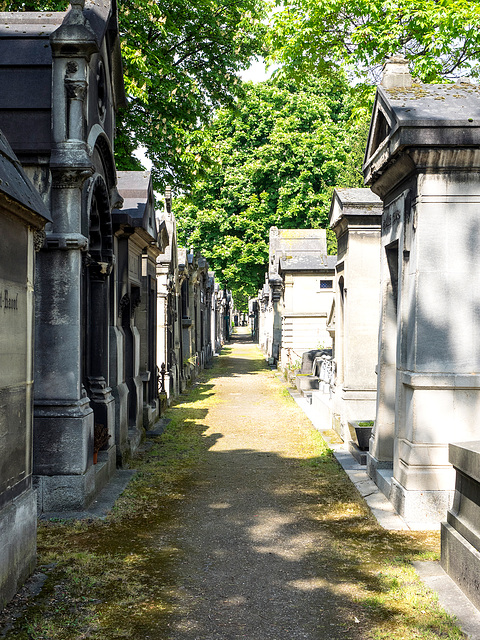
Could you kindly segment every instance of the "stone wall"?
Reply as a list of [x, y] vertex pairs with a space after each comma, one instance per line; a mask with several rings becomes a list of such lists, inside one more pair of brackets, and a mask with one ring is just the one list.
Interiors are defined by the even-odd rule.
[[34, 569], [36, 556], [36, 496], [32, 484], [32, 434], [34, 293], [35, 287], [34, 271], [35, 253], [43, 238], [43, 226], [51, 220], [48, 211], [20, 166], [5, 138], [0, 131], [0, 391], [0, 446], [2, 461], [0, 468], [0, 610]]

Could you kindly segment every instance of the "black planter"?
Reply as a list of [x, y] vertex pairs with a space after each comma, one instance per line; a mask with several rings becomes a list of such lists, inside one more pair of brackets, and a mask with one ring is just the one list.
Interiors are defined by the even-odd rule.
[[369, 439], [370, 439], [373, 427], [363, 427], [355, 426], [354, 428], [355, 430], [358, 446], [361, 451], [369, 451]]
[[367, 420], [363, 419], [365, 420], [351, 421], [348, 422], [348, 426], [350, 433], [351, 438], [353, 443], [357, 442], [358, 448], [361, 451], [369, 451], [369, 441], [373, 428], [373, 424], [370, 426], [360, 426], [359, 423], [365, 423], [372, 422], [371, 420]]

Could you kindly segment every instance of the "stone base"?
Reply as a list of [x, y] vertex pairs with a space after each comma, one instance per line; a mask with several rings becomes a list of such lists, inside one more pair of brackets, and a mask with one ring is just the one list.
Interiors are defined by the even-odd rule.
[[111, 445], [107, 450], [103, 450], [98, 453], [98, 461], [96, 465], [92, 465], [84, 474], [74, 475], [34, 476], [34, 485], [37, 490], [37, 501], [39, 513], [46, 512], [57, 512], [79, 510], [87, 508], [97, 494], [101, 491], [114, 475], [116, 470], [116, 445]]
[[163, 416], [167, 409], [170, 405], [170, 397], [165, 393], [160, 393], [159, 396], [158, 400], [159, 408], [158, 417], [159, 417]]
[[390, 501], [395, 509], [408, 523], [413, 529], [438, 529], [442, 520], [444, 520], [453, 498], [453, 491], [432, 491], [406, 490], [393, 476], [390, 494]]
[[353, 456], [357, 463], [363, 466], [366, 466], [367, 452], [361, 450], [355, 442], [349, 440], [348, 445], [350, 454]]
[[158, 420], [159, 416], [158, 403], [148, 404], [144, 403], [143, 410], [143, 425], [146, 431]]
[[128, 434], [129, 432], [129, 442], [130, 454], [133, 455], [138, 449], [141, 443], [144, 436], [144, 430], [137, 428], [130, 428]]
[[85, 473], [77, 475], [34, 476], [34, 485], [37, 490], [38, 502], [38, 513], [54, 511], [56, 512], [74, 510], [80, 510], [89, 505], [95, 494], [95, 466], [92, 465]]
[[330, 395], [321, 391], [312, 391], [312, 408], [314, 409], [318, 416], [319, 421], [323, 424], [325, 429], [332, 429], [332, 400], [330, 397]]
[[29, 489], [20, 496], [3, 508], [0, 512], [0, 611], [4, 607], [34, 570], [36, 561], [36, 540], [37, 518], [36, 495], [34, 490]]
[[480, 553], [462, 536], [447, 522], [441, 522], [441, 565], [446, 572], [457, 584], [477, 608], [480, 608], [480, 582], [478, 577], [480, 574]]
[[297, 389], [300, 393], [305, 392], [310, 392], [314, 390], [318, 390], [319, 386], [319, 379], [317, 376], [302, 374], [297, 374], [295, 378], [295, 384]]
[[114, 444], [106, 450], [99, 451], [97, 463], [95, 466], [95, 486], [94, 497], [107, 485], [116, 472], [116, 448]]
[[379, 460], [373, 456], [370, 450], [367, 454], [367, 474], [373, 481], [379, 487], [378, 470], [383, 469], [393, 470], [393, 461], [383, 461]]
[[128, 385], [124, 382], [112, 388], [112, 395], [114, 399], [115, 407], [115, 440], [117, 448], [117, 462], [118, 466], [122, 466], [123, 462], [129, 458], [128, 431]]
[[36, 402], [34, 410], [33, 443], [33, 473], [37, 476], [83, 475], [92, 462], [94, 429], [94, 415], [87, 397], [70, 403], [58, 401], [54, 403]]
[[402, 516], [411, 528], [417, 530], [427, 530], [438, 529], [441, 521], [444, 520], [453, 498], [453, 491], [441, 490], [406, 490], [393, 475], [393, 464], [388, 461], [378, 461], [371, 453], [367, 451], [367, 471], [368, 475], [390, 501], [398, 514]]

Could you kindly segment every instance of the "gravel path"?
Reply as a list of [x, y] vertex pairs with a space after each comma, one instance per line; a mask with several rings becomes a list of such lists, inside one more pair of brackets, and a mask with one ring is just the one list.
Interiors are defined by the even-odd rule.
[[278, 382], [266, 367], [256, 346], [240, 333], [232, 343], [230, 356], [224, 359], [219, 375], [211, 380], [215, 401], [205, 417], [205, 436], [211, 444], [205, 463], [196, 474], [189, 494], [180, 511], [181, 526], [180, 541], [183, 561], [179, 569], [180, 592], [174, 617], [169, 626], [168, 640], [312, 640], [362, 637], [356, 614], [357, 606], [332, 565], [332, 550], [321, 525], [314, 516], [319, 493], [308, 484], [309, 472], [300, 462], [306, 433], [310, 424], [296, 405], [279, 395]]

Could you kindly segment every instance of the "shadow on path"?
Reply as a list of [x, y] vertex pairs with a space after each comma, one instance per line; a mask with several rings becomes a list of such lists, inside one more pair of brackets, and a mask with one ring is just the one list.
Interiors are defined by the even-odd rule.
[[[299, 424], [304, 420], [297, 407], [282, 399], [263, 360], [246, 336], [237, 335], [220, 362], [214, 380], [216, 403], [205, 418], [205, 438], [209, 438], [209, 449], [205, 463], [197, 472], [177, 516], [184, 524], [177, 530], [179, 553], [175, 572], [178, 591], [173, 601], [175, 613], [169, 623], [168, 640], [309, 640], [364, 639], [374, 617], [393, 618], [402, 607], [376, 605], [374, 616], [360, 603], [361, 599], [385, 592], [385, 581], [378, 569], [386, 554], [392, 554], [397, 543], [400, 551], [405, 539], [379, 530], [357, 493], [327, 453], [314, 457], [306, 455], [298, 448]], [[422, 549], [413, 538], [409, 541], [411, 554]], [[417, 630], [422, 624], [414, 617], [409, 624]], [[381, 548], [373, 554], [367, 551], [374, 542]]]
[[[222, 352], [205, 383], [200, 383], [167, 413], [171, 422], [141, 460], [130, 503], [126, 498], [125, 515], [114, 521], [77, 530], [55, 528], [45, 549], [67, 548], [49, 591], [45, 595], [48, 613], [39, 622], [41, 633], [11, 636], [13, 640], [41, 637], [50, 640], [79, 640], [88, 637], [104, 640], [313, 640], [365, 640], [372, 637], [387, 638], [389, 628], [395, 631], [394, 638], [455, 638], [444, 631], [442, 614], [418, 615], [425, 607], [423, 593], [409, 574], [405, 559], [414, 559], [439, 542], [420, 533], [388, 532], [380, 529], [364, 503], [309, 422], [267, 366], [257, 347], [241, 333]], [[408, 597], [414, 604], [406, 608], [394, 580], [405, 572], [412, 585]], [[63, 592], [67, 580], [79, 590], [73, 602], [64, 600]], [[95, 607], [92, 626], [83, 610], [87, 603]], [[92, 573], [86, 582], [76, 576], [92, 564]], [[71, 628], [63, 620], [72, 607], [76, 614]], [[387, 635], [373, 636], [369, 632], [379, 624]], [[59, 617], [60, 623], [51, 634], [53, 615]], [[402, 558], [395, 568], [394, 557]]]

